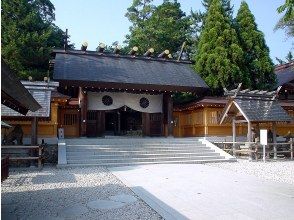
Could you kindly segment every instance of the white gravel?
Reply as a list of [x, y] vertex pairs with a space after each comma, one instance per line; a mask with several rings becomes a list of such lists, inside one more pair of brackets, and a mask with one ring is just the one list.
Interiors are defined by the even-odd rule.
[[250, 161], [243, 159], [238, 159], [238, 162], [228, 163], [229, 162], [223, 163], [208, 163], [205, 165], [216, 167], [233, 171], [238, 173], [245, 174], [253, 175], [261, 179], [266, 180], [270, 180], [294, 185], [294, 160], [290, 161], [266, 161], [265, 163], [262, 161]]
[[[44, 220], [44, 216], [50, 219], [146, 219], [150, 220], [162, 219], [162, 217], [158, 214], [137, 196], [119, 180], [106, 169], [102, 167], [93, 167], [58, 169], [51, 167], [46, 167], [39, 171], [33, 171], [29, 169], [25, 171], [18, 171], [10, 172], [9, 178], [2, 183], [2, 193], [1, 197], [2, 215], [9, 213], [9, 218], [26, 219], [40, 219]], [[92, 201], [97, 201], [104, 200], [111, 201], [112, 198], [120, 198], [122, 194], [129, 198], [130, 202], [124, 203], [122, 207], [109, 209], [92, 209], [87, 205]], [[74, 210], [81, 215], [71, 215], [65, 216], [69, 210]]]

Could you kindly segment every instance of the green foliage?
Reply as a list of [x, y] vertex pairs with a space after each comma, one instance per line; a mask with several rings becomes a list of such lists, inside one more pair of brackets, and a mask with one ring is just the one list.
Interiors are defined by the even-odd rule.
[[165, 1], [160, 5], [156, 7], [151, 5], [151, 1], [135, 0], [132, 6], [128, 9], [128, 13], [126, 15], [132, 23], [132, 26], [130, 28], [130, 35], [126, 36], [129, 49], [137, 45], [140, 53], [145, 53], [149, 48], [153, 47], [156, 53], [160, 53], [164, 50], [167, 49], [174, 53], [179, 50], [183, 42], [190, 40], [190, 24], [191, 26], [190, 18], [186, 16], [184, 12], [181, 10], [180, 5], [177, 1]]
[[284, 4], [282, 5], [277, 9], [278, 13], [285, 13], [281, 19], [279, 21], [275, 27], [275, 30], [279, 29], [283, 29], [285, 30], [287, 35], [291, 37], [293, 37], [294, 35], [294, 0], [286, 0]]
[[293, 52], [289, 51], [285, 58], [286, 58], [287, 62], [292, 62], [294, 59], [292, 58], [294, 58], [292, 53]]
[[53, 4], [48, 0], [33, 0], [29, 1], [25, 0], [2, 0], [2, 12], [1, 23], [2, 33], [1, 37], [2, 43], [2, 56], [9, 66], [18, 73], [21, 79], [26, 79], [30, 76], [37, 80], [41, 80], [47, 73], [50, 54], [52, 47], [63, 47], [63, 31], [52, 23], [55, 17]]
[[276, 83], [276, 77], [274, 71], [274, 66], [269, 54], [269, 49], [266, 44], [263, 33], [259, 31], [255, 22], [255, 19], [248, 6], [246, 2], [243, 1], [237, 14], [236, 21], [236, 27], [238, 35], [240, 41], [240, 45], [243, 51], [243, 61], [241, 67], [243, 72], [247, 73], [250, 77], [250, 89], [273, 89]]
[[285, 60], [279, 59], [281, 58], [276, 57], [276, 59], [280, 65], [283, 64], [289, 63], [294, 61], [294, 59], [293, 55], [291, 51], [289, 51], [285, 58]]
[[[203, 28], [205, 23], [205, 19], [207, 15], [208, 10], [212, 2], [212, 0], [203, 0], [202, 2], [202, 6], [203, 4], [205, 10], [203, 11], [199, 11], [201, 10], [195, 11], [196, 12], [191, 11], [191, 17], [193, 25], [193, 37], [195, 42], [194, 47], [194, 52], [196, 49], [199, 38], [199, 35], [201, 32]], [[233, 6], [231, 6], [230, 0], [221, 0], [222, 7], [226, 14], [231, 20], [232, 18], [233, 10]]]
[[187, 93], [179, 92], [174, 94], [173, 99], [174, 104], [184, 104], [195, 100], [199, 97], [191, 93]]
[[285, 12], [284, 16], [283, 17], [283, 18], [285, 22], [289, 21], [293, 21], [294, 17], [294, 0], [286, 0], [284, 4], [282, 5], [277, 9], [278, 13], [282, 13]]
[[209, 8], [205, 21], [205, 25], [200, 35], [197, 53], [195, 57], [196, 64], [194, 65], [196, 72], [198, 72], [213, 91], [213, 94], [220, 94], [224, 86], [230, 89], [235, 88], [238, 83], [242, 82], [245, 87], [250, 86], [250, 80], [248, 75], [242, 72], [239, 66], [243, 57], [243, 52], [239, 44], [236, 32], [232, 26], [230, 18], [225, 12], [221, 4], [220, 0], [213, 0]]

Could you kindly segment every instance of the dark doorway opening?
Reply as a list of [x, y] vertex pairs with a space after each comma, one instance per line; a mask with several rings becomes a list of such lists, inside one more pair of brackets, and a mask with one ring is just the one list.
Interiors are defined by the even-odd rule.
[[108, 135], [121, 135], [138, 136], [142, 136], [142, 112], [139, 112], [125, 106], [121, 108], [116, 110], [109, 111], [105, 113], [105, 134]]
[[117, 134], [118, 126], [118, 116], [117, 111], [107, 111], [109, 112], [105, 112], [105, 135], [115, 135]]

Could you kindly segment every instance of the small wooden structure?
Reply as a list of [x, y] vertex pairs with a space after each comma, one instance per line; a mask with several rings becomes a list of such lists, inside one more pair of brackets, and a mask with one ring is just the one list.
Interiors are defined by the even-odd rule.
[[[278, 92], [279, 94], [280, 87], [275, 91], [270, 92], [266, 91], [255, 90], [251, 91], [249, 89], [241, 90], [240, 89], [243, 84], [239, 84], [238, 88], [233, 90], [229, 91], [225, 89], [225, 95], [227, 95], [229, 100], [223, 112], [220, 120], [220, 124], [221, 124], [229, 120], [232, 124], [233, 142], [233, 147], [235, 146], [236, 138], [236, 123], [247, 123], [247, 142], [249, 143], [255, 141], [255, 138], [258, 138], [259, 126], [262, 123], [272, 123], [272, 127], [273, 129], [272, 134], [273, 138], [272, 142], [276, 144], [276, 124], [282, 122], [290, 122], [293, 120], [287, 113], [280, 105], [277, 100]], [[278, 157], [275, 153], [274, 158]], [[255, 129], [253, 128], [253, 124], [255, 125]], [[276, 145], [273, 146], [276, 148]]]
[[[20, 115], [26, 115], [29, 111], [34, 112], [41, 108], [41, 106], [26, 88], [22, 84], [17, 77], [11, 70], [1, 58], [2, 71], [1, 69], [1, 103], [3, 108], [9, 109], [14, 112]], [[1, 154], [1, 166], [2, 164], [1, 172], [2, 170], [1, 177], [1, 182], [9, 176], [9, 160], [14, 159], [9, 157], [2, 158]], [[33, 126], [35, 128], [32, 132], [32, 136], [37, 136], [37, 121], [34, 117]], [[7, 127], [7, 125], [1, 122], [1, 127], [3, 126]], [[3, 113], [1, 110], [1, 120], [3, 117]], [[39, 159], [39, 165], [41, 165], [41, 159]], [[3, 149], [5, 146], [0, 147]], [[17, 147], [22, 147], [21, 145]], [[11, 145], [10, 148], [11, 150]], [[15, 147], [17, 146], [12, 146]], [[30, 147], [32, 146], [27, 146]]]
[[69, 97], [61, 94], [56, 91], [58, 86], [58, 82], [47, 82], [35, 81], [31, 82], [27, 81], [21, 81], [22, 85], [31, 93], [33, 97], [37, 100], [41, 107], [37, 112], [29, 111], [25, 116], [5, 106], [1, 106], [2, 119], [6, 120], [11, 126], [20, 125], [22, 129], [24, 134], [25, 142], [28, 143], [28, 138], [31, 139], [31, 143], [33, 146], [37, 145], [38, 139], [44, 139], [48, 143], [57, 143], [58, 117], [58, 108], [66, 103]]

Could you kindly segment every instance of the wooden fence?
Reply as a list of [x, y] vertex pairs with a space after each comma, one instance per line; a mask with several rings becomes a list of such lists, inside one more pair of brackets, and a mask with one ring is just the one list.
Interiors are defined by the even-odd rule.
[[247, 156], [248, 156], [250, 160], [254, 159], [256, 160], [260, 159], [263, 155], [267, 155], [264, 159], [274, 158], [272, 159], [278, 159], [282, 156], [290, 159], [293, 160], [293, 141], [288, 141], [290, 142], [276, 143], [269, 143], [263, 149], [263, 147], [260, 143], [252, 142], [214, 142], [215, 146], [216, 145], [223, 150], [232, 155], [237, 157], [246, 155]]

